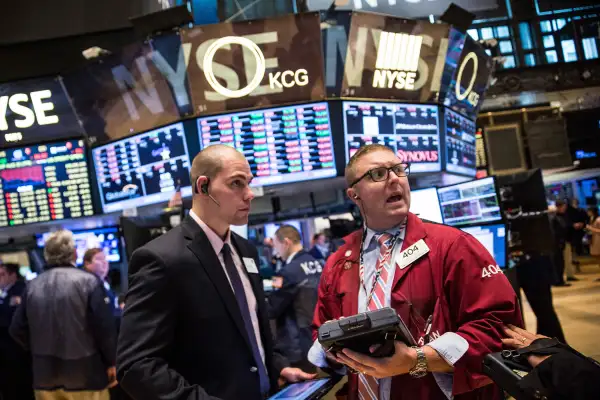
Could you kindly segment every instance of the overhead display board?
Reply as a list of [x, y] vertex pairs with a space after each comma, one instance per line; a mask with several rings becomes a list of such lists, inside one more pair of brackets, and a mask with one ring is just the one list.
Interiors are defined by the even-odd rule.
[[323, 55], [321, 43], [320, 18], [318, 13], [305, 13], [261, 20], [205, 25], [182, 30], [181, 35], [183, 45], [189, 52], [188, 74], [195, 114], [210, 114], [238, 109], [260, 107], [295, 102], [323, 100], [325, 96], [323, 69]]
[[477, 154], [476, 131], [476, 125], [475, 121], [467, 118], [449, 109], [445, 109], [444, 115], [445, 127], [445, 131], [446, 171], [474, 177], [477, 171]]
[[432, 24], [426, 21], [409, 20], [368, 13], [353, 13], [351, 21], [341, 96], [348, 97], [392, 99], [399, 101], [428, 102], [437, 100], [441, 85], [441, 78], [444, 70], [450, 26], [446, 24]]
[[49, 140], [83, 135], [83, 128], [79, 123], [59, 77], [41, 78], [0, 84], [0, 147], [23, 144], [44, 142]]
[[407, 18], [420, 18], [432, 15], [439, 16], [453, 3], [471, 12], [478, 12], [491, 10], [495, 10], [498, 6], [497, 0], [306, 0], [306, 4], [309, 10], [327, 10], [334, 3], [337, 10], [352, 10], [372, 12]]
[[265, 109], [258, 111], [246, 112], [202, 118], [198, 118], [198, 128], [201, 148], [216, 144], [229, 144], [244, 154], [250, 165], [254, 177], [252, 186], [264, 186], [333, 177], [337, 174], [328, 104], [323, 102], [294, 106]]
[[376, 143], [385, 145], [391, 148], [403, 162], [409, 163], [411, 173], [434, 172], [441, 171], [438, 106], [432, 105], [405, 104], [374, 102], [357, 102], [345, 101], [343, 104], [344, 134], [346, 149], [346, 162], [363, 145]]
[[11, 226], [89, 216], [94, 214], [84, 140], [72, 140], [5, 149], [0, 150], [0, 226]]
[[64, 83], [86, 131], [88, 135], [100, 141], [119, 138], [147, 130], [176, 121], [181, 117], [168, 81], [152, 60], [154, 50], [145, 41], [129, 45], [118, 52], [102, 58], [101, 61], [93, 61], [85, 67], [64, 75]]
[[453, 70], [453, 76], [443, 102], [446, 106], [471, 118], [475, 119], [483, 103], [485, 93], [488, 88], [493, 68], [493, 60], [477, 42], [468, 35], [465, 35], [464, 42], [458, 41], [454, 43], [462, 48], [460, 58], [456, 66]]
[[102, 205], [103, 212], [107, 213], [135, 207], [169, 201], [179, 186], [182, 196], [191, 196], [190, 171], [190, 158], [188, 152], [183, 122], [177, 123], [110, 143], [93, 149], [92, 153]]

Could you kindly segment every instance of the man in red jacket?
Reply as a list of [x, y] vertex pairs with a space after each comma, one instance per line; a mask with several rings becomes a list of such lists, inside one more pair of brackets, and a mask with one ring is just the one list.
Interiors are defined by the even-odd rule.
[[365, 230], [355, 232], [345, 238], [345, 243], [328, 261], [321, 278], [318, 301], [313, 322], [316, 330], [326, 321], [384, 307], [393, 307], [407, 325], [419, 345], [412, 348], [396, 341], [395, 354], [388, 358], [374, 358], [345, 349], [336, 356], [327, 353], [316, 340], [309, 354], [309, 360], [319, 367], [346, 365], [358, 373], [349, 375], [349, 382], [345, 389], [348, 400], [452, 399], [493, 399], [500, 395], [499, 389], [480, 370], [485, 354], [502, 350], [503, 324], [523, 325], [516, 296], [506, 277], [499, 271], [493, 258], [475, 238], [455, 228], [426, 222], [410, 213], [410, 189], [408, 179], [408, 165], [402, 163], [392, 150], [382, 145], [367, 145], [357, 151], [346, 168], [347, 194], [360, 209], [365, 223]]

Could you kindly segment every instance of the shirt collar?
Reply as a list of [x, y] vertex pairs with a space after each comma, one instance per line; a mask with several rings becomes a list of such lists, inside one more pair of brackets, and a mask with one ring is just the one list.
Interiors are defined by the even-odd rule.
[[300, 251], [292, 253], [289, 257], [288, 257], [286, 261], [286, 265], [290, 263], [299, 252]]
[[224, 240], [217, 234], [193, 212], [195, 211], [190, 210], [189, 215], [200, 227], [204, 231], [216, 254], [219, 255], [221, 252], [225, 243], [227, 243], [232, 249], [231, 236], [231, 232], [229, 229], [227, 232], [225, 240]]
[[372, 243], [375, 236], [384, 233], [388, 233], [393, 236], [399, 234], [398, 240], [403, 241], [406, 233], [406, 225], [403, 224], [387, 230], [383, 231], [376, 231], [372, 229], [367, 227], [367, 231], [364, 243], [365, 247], [365, 250], [372, 250], [372, 246], [377, 247], [377, 243]]

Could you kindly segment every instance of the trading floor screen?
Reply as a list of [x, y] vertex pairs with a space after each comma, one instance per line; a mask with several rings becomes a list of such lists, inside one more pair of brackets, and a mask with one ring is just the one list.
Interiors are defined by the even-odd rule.
[[198, 125], [201, 148], [220, 143], [231, 145], [244, 154], [249, 163], [254, 177], [252, 186], [264, 186], [331, 177], [335, 177], [337, 173], [335, 162], [328, 103], [317, 103], [297, 106], [291, 106], [230, 114], [198, 119]]
[[385, 145], [393, 149], [401, 160], [411, 164], [411, 173], [428, 172], [436, 172], [441, 170], [439, 135], [439, 129], [438, 106], [390, 103], [360, 102], [344, 102], [343, 104], [346, 151], [347, 160], [363, 145], [376, 143]]
[[0, 150], [0, 226], [11, 226], [89, 216], [94, 214], [86, 156], [84, 140], [65, 141]]
[[127, 138], [93, 149], [93, 155], [101, 198], [104, 212], [113, 212], [128, 208], [168, 201], [180, 186], [182, 196], [191, 196], [190, 173], [190, 164], [183, 123], [180, 122]]

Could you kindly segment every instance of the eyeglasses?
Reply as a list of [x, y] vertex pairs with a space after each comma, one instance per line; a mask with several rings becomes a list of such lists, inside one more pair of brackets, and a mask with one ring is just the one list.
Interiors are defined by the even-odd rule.
[[374, 168], [368, 171], [363, 175], [352, 183], [350, 187], [354, 186], [363, 179], [368, 176], [375, 182], [379, 182], [387, 180], [389, 176], [389, 171], [393, 171], [397, 177], [407, 177], [409, 174], [409, 170], [410, 166], [406, 163], [400, 163], [390, 167], [380, 167]]

